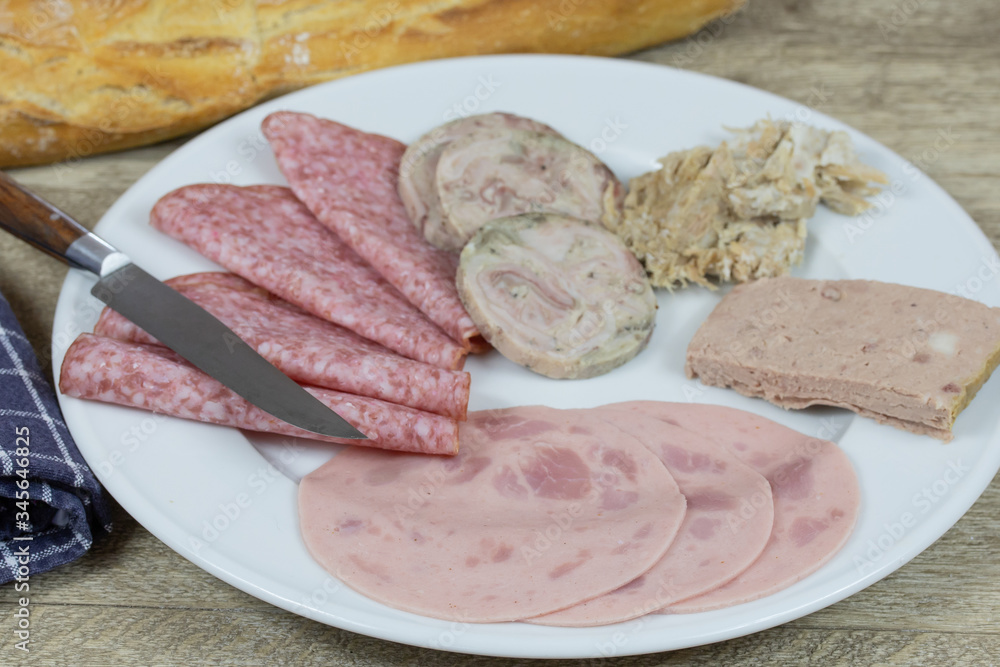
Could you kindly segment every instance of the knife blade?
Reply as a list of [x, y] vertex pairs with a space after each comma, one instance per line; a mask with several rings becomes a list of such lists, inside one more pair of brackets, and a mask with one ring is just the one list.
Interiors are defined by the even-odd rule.
[[73, 266], [96, 274], [99, 279], [91, 291], [93, 295], [146, 331], [168, 347], [248, 401], [285, 422], [315, 433], [343, 439], [366, 439], [365, 435], [271, 364], [210, 313], [137, 266], [125, 255], [60, 210], [24, 188], [0, 171], [0, 227], [41, 250]]

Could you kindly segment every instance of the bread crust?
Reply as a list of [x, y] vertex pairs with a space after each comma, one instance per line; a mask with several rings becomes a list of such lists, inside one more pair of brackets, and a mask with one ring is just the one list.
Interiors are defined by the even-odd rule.
[[301, 87], [381, 67], [450, 56], [519, 52], [544, 52], [616, 55], [690, 34], [712, 19], [734, 11], [744, 0], [365, 0], [361, 1], [259, 0], [9, 0], [0, 17], [0, 168], [67, 160], [157, 142], [201, 129], [260, 101]]

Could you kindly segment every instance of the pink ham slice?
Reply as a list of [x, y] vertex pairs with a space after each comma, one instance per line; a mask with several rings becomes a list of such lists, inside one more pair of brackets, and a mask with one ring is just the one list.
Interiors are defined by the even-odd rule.
[[273, 149], [280, 168], [295, 193], [309, 208], [317, 218], [374, 267], [414, 305], [457, 341], [467, 344], [479, 334], [475, 325], [462, 306], [455, 285], [458, 258], [429, 244], [411, 222], [398, 192], [398, 169], [407, 146], [391, 138], [363, 132], [332, 121], [301, 113], [284, 111], [270, 114], [261, 125]]
[[740, 410], [720, 406], [639, 401], [608, 406], [659, 419], [713, 439], [765, 477], [771, 484], [774, 502], [774, 524], [770, 540], [758, 560], [749, 568], [729, 583], [708, 593], [667, 607], [667, 613], [688, 613], [706, 611], [752, 601], [782, 590], [814, 572], [831, 559], [847, 541], [854, 527], [860, 507], [860, 490], [852, 465], [843, 451], [832, 442], [812, 438], [762, 417]]
[[420, 313], [376, 271], [317, 220], [289, 189], [276, 186], [239, 186], [202, 184], [182, 187], [162, 197], [153, 208], [150, 225], [182, 241], [234, 273], [317, 316], [347, 328], [406, 357], [449, 369], [461, 368], [466, 350]]
[[[251, 404], [162, 346], [132, 343], [90, 334], [81, 334], [68, 349], [62, 365], [59, 384], [61, 392], [67, 395], [144, 409], [176, 417], [252, 430], [347, 444], [359, 442], [325, 437], [308, 432], [281, 421]], [[366, 446], [429, 454], [454, 454], [459, 446], [457, 422], [442, 416], [370, 398], [355, 396], [327, 389], [307, 387], [308, 391], [367, 435]]]
[[555, 611], [610, 591], [642, 575], [664, 554], [683, 519], [685, 500], [661, 461], [640, 443], [600, 419], [577, 412], [533, 407], [471, 413], [461, 428], [461, 451], [450, 460], [350, 448], [303, 479], [299, 488], [299, 512], [303, 537], [310, 554], [327, 570], [359, 592], [392, 607], [437, 618], [468, 622], [508, 621]]
[[527, 620], [536, 624], [581, 627], [623, 622], [716, 588], [732, 579], [751, 566], [763, 550], [770, 537], [774, 513], [770, 487], [766, 479], [725, 450], [723, 446], [690, 431], [641, 414], [609, 408], [597, 408], [588, 412], [616, 426], [643, 443], [665, 463], [687, 501], [687, 512], [676, 538], [662, 559], [641, 577], [610, 593], [558, 612]]
[[[270, 362], [298, 382], [374, 398], [448, 416], [460, 420], [465, 418], [469, 398], [470, 378], [468, 373], [446, 370], [403, 357], [350, 331], [307, 313], [233, 274], [218, 272], [208, 272], [175, 277], [164, 282], [217, 317]], [[139, 343], [156, 344], [156, 339], [113, 310], [105, 307], [95, 328], [96, 334]]]

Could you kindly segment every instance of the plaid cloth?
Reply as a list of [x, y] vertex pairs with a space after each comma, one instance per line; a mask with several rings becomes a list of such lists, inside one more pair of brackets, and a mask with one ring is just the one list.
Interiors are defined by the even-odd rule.
[[[90, 548], [94, 536], [111, 530], [110, 509], [102, 489], [74, 443], [60, 414], [53, 390], [42, 375], [35, 355], [7, 302], [0, 293], [0, 585], [25, 574], [25, 564], [29, 576], [46, 571], [78, 558]], [[17, 439], [27, 431], [27, 452], [24, 439]]]

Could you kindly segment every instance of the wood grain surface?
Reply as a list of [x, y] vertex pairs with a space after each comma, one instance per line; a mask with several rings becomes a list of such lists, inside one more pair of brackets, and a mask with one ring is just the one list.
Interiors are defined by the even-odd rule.
[[[786, 96], [845, 121], [918, 164], [969, 212], [998, 248], [1000, 237], [1000, 42], [996, 37], [1000, 6], [992, 0], [898, 0], [750, 0], [748, 7], [728, 21], [716, 23], [690, 39], [634, 54], [632, 58], [719, 75]], [[0, 664], [65, 665], [325, 664], [357, 666], [522, 665], [533, 661], [469, 657], [399, 645], [331, 628], [274, 608], [214, 578], [171, 551], [117, 507], [114, 534], [77, 562], [31, 579], [32, 645], [28, 656], [12, 648], [16, 595], [11, 586], [0, 587]], [[1000, 645], [1000, 485], [996, 480], [960, 522], [934, 545], [890, 577], [833, 606], [783, 626], [747, 637], [684, 651], [609, 660], [600, 664], [640, 667], [689, 664], [753, 665], [775, 663], [940, 665], [997, 664]], [[17, 170], [12, 175], [90, 227], [127, 187], [185, 140], [56, 166]], [[11, 303], [48, 371], [52, 318], [65, 267], [7, 235], [0, 235], [0, 288]], [[575, 665], [582, 661], [554, 661], [553, 665]]]

